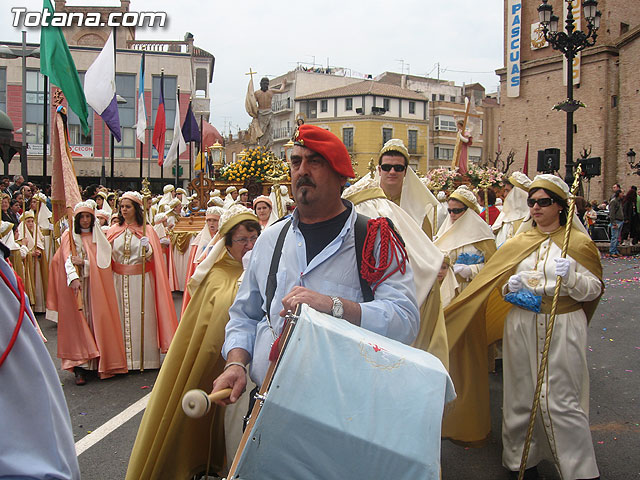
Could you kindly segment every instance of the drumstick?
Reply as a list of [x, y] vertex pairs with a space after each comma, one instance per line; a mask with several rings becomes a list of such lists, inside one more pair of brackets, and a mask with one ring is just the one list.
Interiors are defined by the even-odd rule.
[[231, 388], [226, 388], [217, 392], [209, 394], [202, 390], [198, 389], [194, 389], [187, 392], [184, 396], [182, 402], [182, 407], [185, 414], [192, 418], [200, 418], [206, 415], [209, 411], [211, 407], [211, 403], [220, 400], [228, 398], [231, 394], [232, 390]]

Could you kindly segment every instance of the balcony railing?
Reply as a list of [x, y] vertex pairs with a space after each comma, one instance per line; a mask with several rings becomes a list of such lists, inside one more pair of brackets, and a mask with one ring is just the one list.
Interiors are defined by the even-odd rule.
[[275, 114], [276, 113], [287, 110], [291, 110], [292, 108], [293, 103], [290, 97], [286, 98], [272, 101], [272, 110]]
[[273, 129], [272, 136], [274, 141], [276, 141], [284, 139], [289, 139], [293, 136], [293, 131], [291, 127], [280, 127]]
[[414, 155], [423, 155], [425, 151], [425, 147], [422, 145], [420, 146], [409, 146], [408, 148], [409, 154]]
[[131, 40], [127, 42], [128, 48], [134, 50], [142, 50], [154, 52], [188, 53], [192, 53], [193, 45], [193, 41], [178, 41], [160, 40], [156, 41], [148, 40]]

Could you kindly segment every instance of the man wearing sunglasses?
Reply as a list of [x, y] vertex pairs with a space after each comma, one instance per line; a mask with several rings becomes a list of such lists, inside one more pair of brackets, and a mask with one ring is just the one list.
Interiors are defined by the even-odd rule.
[[423, 230], [428, 237], [432, 240], [434, 232], [432, 226], [433, 220], [436, 219], [438, 202], [431, 192], [423, 185], [408, 165], [409, 159], [409, 152], [400, 139], [391, 139], [384, 144], [380, 153], [378, 171], [380, 178], [380, 186], [388, 199], [405, 210]]

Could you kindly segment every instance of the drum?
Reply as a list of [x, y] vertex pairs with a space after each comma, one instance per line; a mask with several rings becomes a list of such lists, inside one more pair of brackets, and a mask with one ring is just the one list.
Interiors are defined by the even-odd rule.
[[456, 397], [452, 381], [440, 361], [432, 355], [316, 311], [304, 304], [289, 336], [255, 422], [245, 434], [247, 443], [239, 449], [229, 478], [246, 480], [317, 479], [438, 479], [440, 475], [440, 455], [441, 425], [444, 406]]

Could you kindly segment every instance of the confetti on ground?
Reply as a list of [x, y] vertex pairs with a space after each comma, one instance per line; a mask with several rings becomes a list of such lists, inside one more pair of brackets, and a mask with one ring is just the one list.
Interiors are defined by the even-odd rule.
[[633, 372], [633, 370], [627, 369], [626, 368], [625, 372], [629, 372], [629, 373]]
[[88, 414], [85, 412], [79, 412], [81, 413], [78, 415], [84, 416]]
[[597, 443], [602, 445], [603, 443], [604, 445], [604, 441], [598, 441]]
[[147, 389], [151, 387], [148, 386], [142, 386], [141, 389]]

